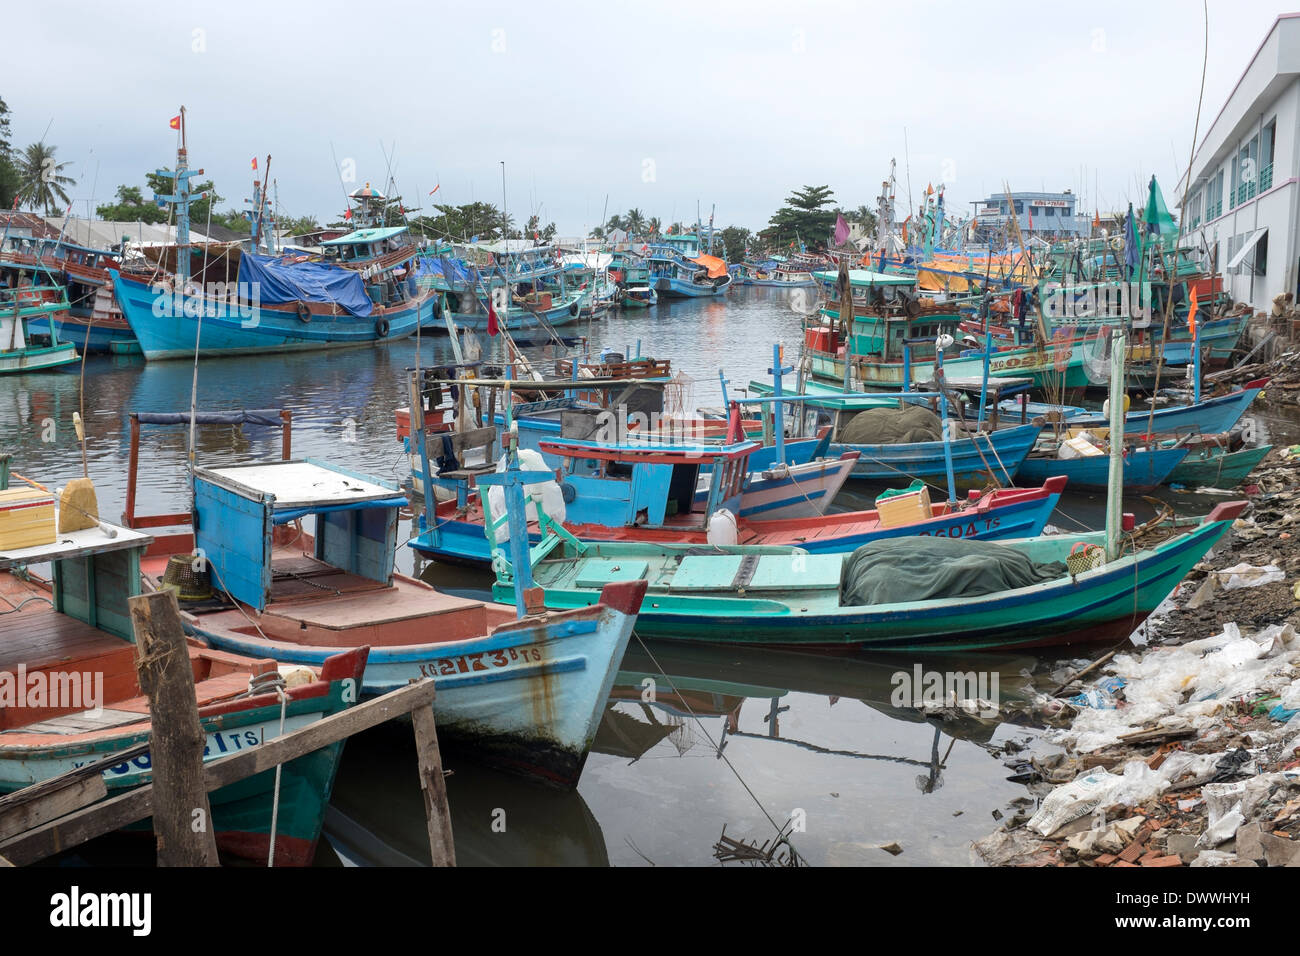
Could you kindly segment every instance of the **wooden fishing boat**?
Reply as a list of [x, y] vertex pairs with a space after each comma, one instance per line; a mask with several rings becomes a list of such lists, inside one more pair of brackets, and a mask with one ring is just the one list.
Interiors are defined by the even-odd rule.
[[[1092, 457], [1059, 458], [1053, 445], [1026, 457], [1017, 473], [1018, 479], [1024, 482], [1044, 481], [1057, 476], [1067, 477], [1071, 489], [1095, 490], [1107, 488], [1109, 460], [1104, 454]], [[1180, 445], [1175, 447], [1144, 446], [1127, 448], [1124, 454], [1123, 487], [1126, 492], [1150, 491], [1170, 480], [1173, 472], [1188, 455], [1189, 449]]]
[[[195, 529], [165, 535], [142, 564], [146, 575], [161, 581], [171, 554], [199, 553], [215, 596], [182, 603], [196, 633], [217, 649], [293, 665], [315, 666], [341, 648], [369, 646], [361, 693], [380, 694], [426, 676], [436, 680], [435, 714], [440, 738], [488, 763], [562, 787], [576, 786], [617, 666], [629, 638], [643, 586], [611, 588], [598, 605], [575, 614], [550, 615], [530, 607], [502, 605], [449, 595], [394, 570], [398, 512], [408, 501], [390, 484], [309, 458], [193, 471]], [[189, 515], [139, 516], [129, 513], [128, 524], [186, 526]], [[141, 413], [132, 421], [172, 423], [189, 416], [154, 416]], [[230, 414], [208, 413], [197, 420], [228, 422]], [[134, 503], [134, 467], [129, 474], [128, 501]], [[314, 520], [314, 534], [301, 523]]]
[[[567, 462], [558, 492], [565, 500], [565, 523], [578, 538], [589, 541], [630, 541], [703, 546], [715, 541], [714, 518], [734, 525], [736, 539], [744, 544], [799, 546], [816, 553], [840, 553], [879, 538], [918, 535], [994, 538], [1029, 536], [1042, 531], [1066, 483], [1062, 479], [1034, 489], [1000, 489], [973, 497], [962, 506], [935, 504], [926, 516], [890, 525], [875, 511], [823, 514], [816, 517], [763, 520], [743, 515], [748, 458], [759, 446], [755, 441], [718, 445], [616, 444], [569, 439], [539, 444], [540, 451]], [[428, 504], [429, 516], [409, 545], [423, 555], [444, 560], [485, 563], [491, 558], [491, 546], [484, 538], [485, 521], [482, 497]], [[707, 466], [708, 495], [701, 501], [695, 491]], [[540, 541], [543, 529], [529, 532]], [[735, 518], [721, 517], [724, 509]]]
[[[60, 534], [53, 544], [0, 552], [0, 604], [9, 605], [0, 617], [0, 680], [21, 689], [48, 688], [50, 696], [0, 707], [0, 794], [11, 792], [88, 764], [101, 764], [110, 796], [151, 781], [149, 709], [136, 677], [136, 651], [126, 601], [140, 592], [140, 559], [154, 539], [141, 532], [99, 524], [95, 528]], [[194, 644], [188, 646], [207, 760], [263, 743], [350, 707], [366, 660], [366, 649], [333, 649], [287, 688], [274, 661], [263, 655], [248, 657]], [[265, 864], [271, 847], [273, 804], [278, 800], [275, 824], [275, 864], [305, 866], [312, 862], [343, 746], [342, 741], [283, 764], [277, 795], [274, 769], [209, 794], [218, 849]], [[28, 571], [20, 578], [9, 570], [52, 562], [53, 581], [46, 581]]]
[[1189, 488], [1204, 487], [1223, 489], [1235, 488], [1245, 480], [1253, 469], [1265, 458], [1273, 446], [1269, 445], [1233, 449], [1229, 444], [1205, 441], [1190, 445], [1187, 455], [1168, 476], [1167, 483], [1182, 485]]
[[190, 179], [202, 171], [189, 169], [183, 109], [176, 171], [164, 174], [175, 182], [175, 195], [159, 198], [175, 206], [177, 243], [161, 252], [158, 278], [141, 278], [109, 270], [118, 304], [135, 334], [146, 360], [151, 360], [371, 346], [411, 336], [433, 313], [436, 293], [419, 287], [412, 273], [418, 250], [405, 226], [383, 226], [385, 198], [367, 185], [349, 195], [357, 205], [356, 231], [323, 242], [324, 262], [305, 255], [270, 256], [242, 250], [235, 244], [201, 251], [190, 245]]
[[68, 303], [63, 289], [55, 286], [35, 286], [27, 285], [12, 289], [0, 288], [0, 374], [39, 371], [67, 365], [78, 360], [78, 352], [73, 344], [60, 341], [56, 330], [51, 337], [51, 342], [48, 346], [37, 345], [31, 341], [29, 321], [39, 318], [49, 319], [66, 313]]
[[[644, 580], [649, 584], [637, 625], [641, 636], [719, 643], [820, 646], [855, 645], [890, 651], [950, 651], [1028, 647], [1091, 639], [1115, 639], [1134, 630], [1229, 529], [1245, 502], [1224, 503], [1191, 529], [1093, 568], [1013, 589], [985, 594], [849, 607], [841, 604], [841, 578], [848, 555], [810, 554], [800, 549], [733, 547], [702, 554], [680, 546], [601, 542], [585, 543], [557, 535], [535, 551], [545, 555], [531, 567], [531, 580], [543, 590], [546, 606], [559, 609], [590, 605], [604, 581]], [[998, 542], [1039, 563], [1067, 561], [1071, 554], [1106, 540], [1103, 531]], [[514, 568], [499, 565], [497, 589], [513, 587]]]
[[698, 234], [666, 235], [649, 247], [645, 257], [649, 270], [649, 285], [661, 298], [690, 298], [720, 296], [726, 293], [733, 280], [724, 260], [702, 251], [702, 245]]
[[645, 309], [657, 304], [658, 296], [654, 289], [647, 285], [629, 286], [624, 289], [621, 301], [622, 307], [626, 309]]

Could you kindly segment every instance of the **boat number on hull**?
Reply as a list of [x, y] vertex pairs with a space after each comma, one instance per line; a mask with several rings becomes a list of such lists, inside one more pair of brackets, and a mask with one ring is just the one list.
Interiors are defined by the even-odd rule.
[[[262, 743], [262, 728], [241, 730], [229, 732], [215, 732], [207, 735], [203, 755], [205, 759], [238, 752], [245, 749], [257, 746]], [[146, 772], [152, 769], [151, 753], [147, 752], [126, 762], [122, 762], [107, 766], [103, 772], [111, 776], [120, 776], [132, 773]], [[93, 760], [72, 763], [75, 768], [100, 761]]]
[[539, 662], [543, 659], [541, 649], [532, 647], [512, 648], [481, 652], [450, 658], [419, 664], [421, 677], [447, 676], [507, 668], [521, 662]]
[[981, 522], [971, 521], [964, 526], [959, 525], [938, 529], [932, 532], [928, 531], [919, 532], [923, 536], [929, 536], [959, 538], [979, 536], [999, 527], [1001, 522], [999, 518], [985, 518], [982, 523], [983, 527], [980, 527]]

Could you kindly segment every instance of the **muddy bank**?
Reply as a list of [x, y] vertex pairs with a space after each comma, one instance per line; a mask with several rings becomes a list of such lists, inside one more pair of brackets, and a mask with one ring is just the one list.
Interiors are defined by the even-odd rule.
[[1180, 584], [1164, 612], [1144, 627], [1145, 646], [1128, 645], [1074, 680], [1068, 668], [1040, 681], [1040, 694], [1024, 706], [1050, 727], [1028, 758], [1009, 746], [1004, 760], [1028, 786], [1030, 798], [1013, 807], [1003, 826], [973, 845], [978, 858], [992, 865], [1045, 866], [1300, 866], [1300, 542], [1300, 449], [1276, 449], [1240, 492], [1251, 504], [1227, 538]]

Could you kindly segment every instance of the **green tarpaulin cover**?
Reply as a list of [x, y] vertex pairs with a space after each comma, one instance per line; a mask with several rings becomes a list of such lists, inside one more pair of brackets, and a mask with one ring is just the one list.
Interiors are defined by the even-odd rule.
[[1063, 562], [1037, 563], [1015, 549], [985, 541], [931, 537], [887, 539], [869, 543], [859, 548], [845, 561], [841, 575], [840, 602], [842, 606], [888, 604], [988, 594], [1023, 587], [1064, 576], [1069, 571]]
[[938, 416], [924, 406], [910, 405], [902, 409], [892, 408], [874, 408], [859, 412], [841, 427], [837, 441], [846, 444], [890, 444], [935, 441], [942, 439], [942, 424]]

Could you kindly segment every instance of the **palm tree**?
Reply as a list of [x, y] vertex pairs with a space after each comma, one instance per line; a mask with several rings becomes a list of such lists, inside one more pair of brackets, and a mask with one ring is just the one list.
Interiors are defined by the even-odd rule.
[[646, 222], [646, 227], [651, 236], [656, 236], [660, 233], [661, 227], [661, 221], [659, 217], [652, 217]]
[[55, 163], [56, 146], [46, 145], [43, 141], [29, 145], [19, 157], [17, 162], [20, 185], [17, 198], [33, 208], [41, 207], [48, 215], [65, 208], [71, 203], [65, 188], [75, 185], [74, 179], [61, 173], [69, 163]]
[[640, 234], [644, 229], [647, 222], [643, 214], [638, 208], [633, 208], [628, 211], [624, 220], [626, 231], [633, 236]]

